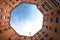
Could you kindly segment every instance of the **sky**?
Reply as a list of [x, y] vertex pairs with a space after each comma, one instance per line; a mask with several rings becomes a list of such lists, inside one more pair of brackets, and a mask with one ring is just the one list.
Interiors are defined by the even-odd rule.
[[[37, 6], [32, 4], [23, 3], [18, 6], [13, 10], [12, 10], [11, 14], [10, 23], [13, 29], [15, 29], [15, 30], [19, 35], [32, 36], [39, 31], [42, 27], [43, 17], [42, 13], [38, 10]], [[30, 32], [31, 34], [32, 35], [29, 34]]]

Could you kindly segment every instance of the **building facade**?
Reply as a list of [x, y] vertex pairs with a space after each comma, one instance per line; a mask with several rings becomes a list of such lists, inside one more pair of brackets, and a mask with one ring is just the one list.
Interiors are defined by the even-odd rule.
[[[60, 40], [60, 0], [0, 0], [0, 40]], [[17, 32], [11, 27], [10, 22], [11, 11], [19, 5], [22, 3], [34, 4], [38, 6], [36, 7], [41, 11], [44, 16], [43, 18], [43, 22], [42, 29], [37, 32], [36, 34], [31, 37], [21, 35], [17, 34]]]

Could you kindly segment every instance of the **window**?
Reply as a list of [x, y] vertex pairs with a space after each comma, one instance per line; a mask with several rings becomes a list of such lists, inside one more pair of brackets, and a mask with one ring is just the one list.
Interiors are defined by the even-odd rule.
[[5, 6], [7, 4], [5, 0], [3, 3]]
[[45, 32], [42, 32], [42, 34], [45, 34]]
[[13, 6], [15, 3], [16, 2], [12, 2]]
[[55, 29], [55, 32], [58, 33], [59, 33], [59, 31], [56, 27]]
[[54, 3], [58, 6], [60, 6], [60, 0], [53, 0]]
[[1, 26], [1, 21], [0, 24]]
[[47, 30], [48, 28], [48, 26], [46, 25]]
[[6, 19], [6, 16], [4, 16], [4, 19]]
[[54, 22], [54, 18], [50, 18], [50, 22]]
[[11, 40], [9, 37], [8, 40]]
[[33, 0], [36, 1], [38, 0]]
[[20, 0], [15, 0], [18, 1]]
[[[39, 40], [39, 37], [38, 37], [34, 40]], [[32, 39], [31, 38], [31, 40], [32, 40]]]
[[53, 9], [53, 7], [51, 3], [50, 4], [48, 0], [46, 0], [45, 5], [46, 3], [46, 5], [49, 9]]
[[23, 38], [26, 39], [26, 37]]
[[2, 15], [0, 15], [0, 19], [2, 19]]
[[6, 29], [5, 27], [3, 30], [4, 32], [8, 30]]
[[39, 32], [36, 34], [39, 35]]
[[1, 29], [0, 31], [0, 35], [2, 33]]
[[51, 14], [51, 12], [47, 13], [48, 16], [52, 15]]
[[43, 16], [43, 21], [46, 21], [44, 17]]
[[37, 40], [37, 38], [34, 39]]
[[42, 37], [40, 40], [44, 40]]
[[7, 18], [8, 19], [10, 19], [9, 15]]
[[51, 15], [55, 14], [54, 13], [54, 12], [55, 11], [51, 12]]
[[7, 13], [7, 10], [3, 11], [6, 13]]
[[9, 29], [12, 29], [10, 26]]
[[48, 34], [47, 34], [44, 36], [48, 38]]
[[0, 13], [2, 10], [2, 8], [0, 8]]
[[60, 17], [57, 17], [56, 19], [56, 23], [60, 23]]
[[13, 0], [8, 0], [11, 1]]
[[9, 24], [8, 20], [6, 23], [7, 24]]
[[51, 26], [48, 28], [52, 31], [53, 30]]
[[52, 37], [48, 40], [54, 40]]
[[48, 11], [48, 8], [44, 5], [41, 6], [43, 7], [45, 11]]
[[20, 40], [22, 39], [17, 39]]
[[57, 10], [57, 14], [60, 14], [60, 10]]
[[10, 5], [8, 5], [8, 8], [12, 6]]
[[7, 24], [5, 23], [7, 22], [3, 22], [3, 25]]
[[47, 18], [46, 21], [47, 23], [49, 20], [49, 18]]

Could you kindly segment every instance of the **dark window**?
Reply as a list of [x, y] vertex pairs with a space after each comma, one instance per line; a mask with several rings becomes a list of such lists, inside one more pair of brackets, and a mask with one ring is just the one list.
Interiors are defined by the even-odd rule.
[[37, 40], [37, 38], [34, 39]]
[[48, 34], [47, 34], [44, 36], [48, 38]]
[[11, 40], [9, 37], [8, 40]]
[[13, 0], [8, 0], [11, 1]]
[[51, 15], [55, 14], [54, 13], [54, 12], [55, 11], [51, 12]]
[[56, 19], [56, 23], [60, 23], [60, 17], [57, 17]]
[[2, 19], [2, 15], [0, 15], [0, 19]]
[[60, 10], [57, 10], [57, 14], [60, 14]]
[[45, 34], [45, 32], [42, 32], [42, 34]]
[[20, 40], [22, 39], [17, 39]]
[[8, 28], [11, 29], [11, 27]]
[[0, 24], [1, 26], [1, 21]]
[[7, 19], [11, 18], [9, 17], [8, 15]]
[[50, 25], [49, 29], [52, 31], [53, 29]]
[[26, 39], [26, 37], [23, 38]]
[[16, 2], [12, 2], [13, 6], [15, 3]]
[[33, 0], [36, 1], [38, 0]]
[[4, 30], [7, 31], [6, 27]]
[[59, 31], [56, 27], [55, 29], [55, 32], [58, 33], [59, 33]]
[[45, 21], [45, 18], [43, 18], [43, 21]]
[[60, 0], [53, 0], [54, 3], [58, 6], [60, 6]]
[[0, 35], [2, 33], [1, 29], [0, 31]]
[[3, 30], [4, 32], [8, 30], [6, 29], [5, 27]]
[[44, 5], [41, 6], [43, 7], [45, 11], [48, 11], [48, 8]]
[[18, 1], [20, 0], [15, 0]]
[[53, 9], [53, 7], [51, 3], [47, 0], [46, 1], [45, 3], [46, 5], [49, 9]]
[[52, 37], [48, 40], [54, 40]]
[[58, 6], [53, 2], [55, 1], [51, 0], [56, 7]]
[[39, 32], [36, 34], [39, 35]]
[[48, 26], [46, 25], [47, 30], [48, 28]]
[[39, 39], [42, 40], [43, 40], [43, 38]]
[[54, 22], [54, 18], [50, 18], [50, 22]]

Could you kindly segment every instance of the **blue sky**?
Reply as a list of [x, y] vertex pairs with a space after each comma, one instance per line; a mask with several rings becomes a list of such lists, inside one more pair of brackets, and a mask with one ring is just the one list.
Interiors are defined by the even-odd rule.
[[32, 36], [38, 31], [41, 29], [43, 20], [43, 16], [41, 12], [37, 9], [36, 5], [23, 3], [21, 4], [14, 9], [11, 13], [11, 17], [10, 22], [11, 26], [14, 28], [17, 33], [21, 35], [30, 36], [29, 33], [30, 32], [31, 32], [31, 36]]

